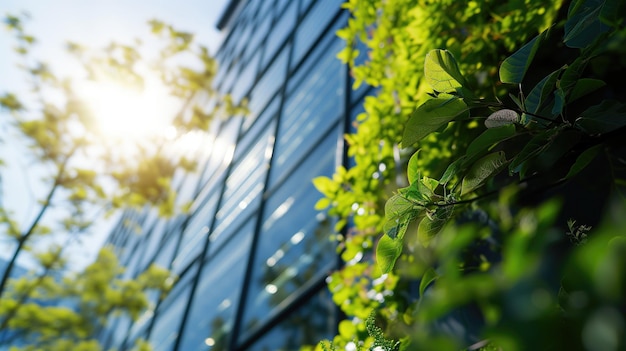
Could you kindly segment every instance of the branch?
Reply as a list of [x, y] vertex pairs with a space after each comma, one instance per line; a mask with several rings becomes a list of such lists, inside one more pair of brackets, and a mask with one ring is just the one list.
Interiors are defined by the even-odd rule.
[[32, 235], [35, 229], [43, 217], [45, 213], [49, 208], [53, 197], [60, 184], [61, 179], [65, 173], [67, 164], [76, 151], [79, 145], [77, 143], [68, 153], [61, 164], [60, 164], [52, 186], [44, 202], [41, 207], [39, 212], [26, 232], [19, 238], [17, 247], [3, 274], [2, 279], [0, 282], [0, 299], [3, 296], [7, 283], [16, 261], [19, 255], [23, 249], [26, 242]]

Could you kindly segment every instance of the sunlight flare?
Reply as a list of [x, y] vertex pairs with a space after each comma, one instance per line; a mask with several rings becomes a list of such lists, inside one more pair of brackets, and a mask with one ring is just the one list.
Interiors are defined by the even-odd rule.
[[80, 94], [92, 112], [94, 125], [97, 133], [106, 138], [115, 140], [136, 141], [153, 137], [175, 137], [175, 129], [171, 125], [171, 120], [175, 113], [177, 105], [175, 99], [169, 96], [165, 87], [155, 83], [147, 83], [144, 89], [133, 88], [111, 81], [98, 82], [88, 81], [80, 85]]

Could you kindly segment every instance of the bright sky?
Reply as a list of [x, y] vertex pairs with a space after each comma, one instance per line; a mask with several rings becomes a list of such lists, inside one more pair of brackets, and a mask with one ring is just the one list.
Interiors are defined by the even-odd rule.
[[[25, 23], [26, 32], [36, 37], [38, 42], [34, 56], [41, 59], [51, 66], [53, 71], [60, 76], [71, 75], [73, 62], [65, 52], [65, 42], [72, 41], [95, 49], [114, 41], [130, 45], [132, 38], [149, 36], [149, 28], [146, 22], [151, 19], [158, 19], [172, 25], [179, 30], [195, 33], [196, 42], [207, 46], [213, 54], [221, 44], [222, 36], [214, 26], [229, 0], [53, 0], [0, 0], [0, 19], [7, 14], [19, 14], [26, 11], [32, 19]], [[15, 69], [17, 57], [11, 49], [16, 43], [4, 27], [0, 32], [0, 94], [9, 91], [18, 93], [26, 89], [22, 73]], [[8, 163], [13, 167], [3, 171], [4, 205], [15, 204], [19, 211], [32, 206], [32, 200], [28, 200], [28, 191], [22, 188], [19, 180], [23, 178], [24, 162], [18, 168], [9, 156]], [[106, 231], [102, 231], [85, 242], [82, 252], [85, 259], [92, 257], [105, 239]], [[0, 257], [8, 257], [8, 247], [4, 244], [5, 240], [0, 239]], [[0, 157], [7, 159], [7, 143], [1, 145]]]

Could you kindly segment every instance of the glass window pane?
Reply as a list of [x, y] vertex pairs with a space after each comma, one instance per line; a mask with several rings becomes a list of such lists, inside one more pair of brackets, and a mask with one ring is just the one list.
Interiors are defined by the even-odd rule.
[[238, 102], [244, 97], [245, 97], [255, 80], [260, 57], [260, 53], [258, 53], [248, 62], [244, 65], [243, 70], [238, 76], [234, 87], [231, 93], [234, 102]]
[[299, 70], [307, 69], [307, 80], [302, 79], [302, 84], [294, 88], [286, 99], [284, 108], [281, 116], [272, 165], [270, 184], [274, 184], [297, 160], [311, 148], [328, 129], [332, 125], [344, 114], [345, 79], [346, 75], [344, 67], [335, 56], [343, 44], [337, 39], [330, 49], [326, 49], [324, 56], [316, 59], [313, 68], [306, 65]]
[[321, 196], [312, 185], [311, 179], [316, 176], [332, 174], [335, 166], [335, 147], [338, 134], [333, 133], [310, 156], [267, 201], [254, 264], [252, 279], [247, 294], [243, 330], [249, 332], [259, 327], [287, 297], [291, 296], [313, 279], [323, 277], [336, 260], [334, 245], [329, 238], [332, 231], [332, 222], [325, 215], [314, 210], [314, 205]]
[[172, 264], [172, 268], [175, 274], [179, 274], [185, 267], [201, 253], [204, 247], [205, 243], [214, 214], [219, 194], [216, 190], [203, 205], [199, 207], [188, 222], [183, 234], [177, 255]]
[[149, 234], [148, 233], [149, 237], [145, 245], [147, 245], [146, 250], [142, 258], [141, 267], [147, 267], [153, 259], [157, 249], [160, 247], [161, 242], [164, 232], [166, 221], [165, 219], [159, 219], [155, 224]]
[[257, 208], [260, 201], [268, 168], [269, 157], [271, 156], [270, 139], [273, 134], [273, 128], [267, 128], [261, 135], [256, 143], [251, 149], [234, 167], [227, 180], [222, 203], [219, 210], [215, 216], [216, 224], [214, 234], [212, 232], [211, 241], [215, 242], [219, 236], [222, 236], [219, 240], [225, 240], [222, 234], [228, 227], [233, 225], [234, 221], [238, 219], [243, 218], [251, 211]]
[[306, 303], [295, 311], [288, 315], [286, 319], [280, 322], [247, 350], [252, 351], [300, 351], [302, 346], [309, 345], [314, 346], [320, 341], [326, 339], [332, 339], [336, 332], [335, 306], [327, 289], [323, 288], [320, 292], [315, 295]]
[[255, 29], [251, 37], [251, 38], [247, 44], [246, 50], [243, 57], [248, 57], [256, 52], [260, 52], [262, 50], [258, 47], [267, 34], [271, 27], [271, 23], [272, 19], [271, 17], [261, 17], [262, 22], [257, 24]]
[[196, 276], [198, 264], [194, 268], [190, 269], [176, 284], [173, 289], [160, 306], [157, 312], [153, 327], [151, 331], [149, 340], [152, 346], [154, 351], [165, 351], [172, 350], [175, 342], [179, 335], [180, 324], [188, 301], [191, 290], [191, 282]]
[[267, 36], [263, 59], [263, 66], [265, 66], [273, 57], [276, 51], [283, 43], [289, 34], [293, 32], [293, 28], [297, 18], [297, 1], [292, 1], [291, 6], [288, 7], [284, 13], [277, 17], [277, 22], [273, 24], [271, 33]]
[[212, 346], [211, 350], [227, 350], [231, 330], [235, 313], [237, 308], [254, 228], [254, 222], [252, 221], [244, 227], [237, 231], [237, 235], [230, 240], [220, 251], [205, 264], [194, 296], [186, 326], [181, 339], [180, 350], [206, 350], [208, 346]]
[[267, 103], [271, 97], [275, 94], [279, 87], [283, 85], [287, 69], [287, 62], [289, 47], [285, 47], [282, 52], [272, 64], [270, 67], [261, 78], [251, 94], [249, 109], [253, 115], [258, 115]]
[[212, 153], [211, 157], [207, 163], [205, 171], [202, 177], [202, 189], [196, 198], [203, 199], [210, 192], [217, 183], [216, 179], [219, 179], [224, 173], [231, 161], [234, 152], [236, 139], [238, 138], [239, 127], [241, 123], [241, 119], [237, 118], [235, 119], [230, 119], [222, 125], [216, 138], [212, 146]]
[[[344, 0], [315, 0], [311, 10], [301, 22], [295, 34], [294, 43], [293, 62], [296, 63], [300, 61], [304, 55], [314, 43], [325, 28], [334, 17]], [[335, 36], [335, 30], [329, 30], [326, 35]], [[342, 22], [341, 26], [345, 25]]]

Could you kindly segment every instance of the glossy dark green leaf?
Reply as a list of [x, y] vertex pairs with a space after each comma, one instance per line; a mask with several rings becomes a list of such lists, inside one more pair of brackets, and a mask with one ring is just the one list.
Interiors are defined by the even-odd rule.
[[526, 98], [524, 104], [527, 111], [534, 114], [538, 113], [541, 108], [547, 103], [547, 101], [553, 98], [552, 92], [555, 87], [557, 81], [562, 69], [560, 69], [553, 72], [547, 76], [543, 78], [540, 82], [536, 84]]
[[574, 177], [576, 175], [591, 163], [591, 162], [597, 155], [601, 149], [601, 145], [596, 145], [596, 146], [589, 148], [579, 155], [574, 164], [573, 164], [565, 177], [567, 179]]
[[517, 84], [521, 83], [529, 66], [533, 59], [540, 44], [547, 34], [547, 31], [544, 31], [522, 47], [512, 55], [505, 59], [500, 67], [499, 73], [502, 83]]
[[412, 145], [431, 133], [435, 132], [452, 120], [459, 119], [463, 119], [469, 117], [469, 109], [463, 100], [455, 97], [447, 96], [442, 97], [443, 93], [440, 97], [429, 100], [416, 109], [410, 117], [405, 128], [401, 144], [405, 147]]
[[558, 131], [554, 129], [550, 129], [533, 137], [515, 157], [514, 157], [509, 166], [509, 172], [514, 173], [519, 173], [521, 165], [528, 160], [536, 156], [541, 152], [549, 145], [549, 141], [552, 136]]
[[565, 102], [565, 94], [563, 90], [559, 88], [554, 91], [554, 104], [552, 108], [552, 114], [553, 116], [557, 116], [562, 114]]
[[567, 102], [572, 102], [603, 87], [607, 84], [604, 81], [596, 79], [586, 78], [582, 78], [577, 81], [571, 91]]
[[460, 158], [451, 163], [446, 169], [439, 182], [442, 184], [446, 184], [447, 183], [457, 174], [461, 172], [463, 164], [465, 163], [466, 157], [464, 156]]
[[492, 128], [486, 130], [472, 141], [468, 147], [466, 153], [466, 161], [470, 163], [485, 154], [495, 145], [502, 141], [511, 137], [515, 134], [515, 125], [505, 125], [500, 127]]
[[610, 26], [617, 27], [621, 26], [624, 18], [626, 18], [626, 3], [622, 0], [606, 0], [603, 5], [599, 16], [600, 20], [605, 24]]
[[475, 162], [469, 170], [464, 178], [463, 177], [461, 195], [464, 195], [473, 191], [482, 185], [485, 181], [494, 176], [503, 169], [507, 162], [504, 152], [500, 151], [500, 152], [491, 153]]
[[592, 43], [602, 34], [608, 31], [610, 27], [602, 22], [599, 17], [601, 12], [604, 1], [600, 0], [587, 0], [574, 2], [570, 6], [569, 15], [564, 27], [565, 31], [564, 41], [567, 46], [573, 48], [584, 48]]
[[588, 134], [595, 135], [610, 132], [619, 128], [626, 126], [626, 104], [615, 100], [604, 100], [599, 104], [591, 107], [584, 111], [576, 121], [576, 125]]

